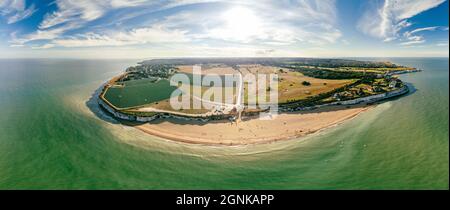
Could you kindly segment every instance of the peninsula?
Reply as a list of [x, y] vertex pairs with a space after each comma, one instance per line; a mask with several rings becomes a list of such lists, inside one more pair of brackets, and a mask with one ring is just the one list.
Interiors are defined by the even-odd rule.
[[[388, 62], [371, 62], [342, 59], [292, 58], [186, 58], [184, 59], [158, 59], [143, 61], [134, 66], [127, 68], [124, 73], [113, 78], [104, 85], [98, 101], [102, 108], [122, 123], [139, 129], [151, 135], [180, 142], [210, 145], [243, 145], [270, 142], [300, 137], [333, 126], [353, 117], [368, 109], [374, 104], [386, 99], [403, 95], [409, 91], [407, 86], [395, 75], [400, 74], [421, 71], [414, 68], [398, 65]], [[172, 102], [182, 98], [187, 99], [188, 107], [175, 107]], [[189, 83], [182, 85], [175, 78], [188, 78]], [[230, 74], [235, 79], [231, 83], [223, 82]], [[205, 106], [194, 107], [197, 103]], [[261, 120], [261, 114], [265, 114], [265, 118]], [[254, 81], [247, 78], [259, 78]], [[276, 96], [276, 100], [272, 100], [272, 96]]]

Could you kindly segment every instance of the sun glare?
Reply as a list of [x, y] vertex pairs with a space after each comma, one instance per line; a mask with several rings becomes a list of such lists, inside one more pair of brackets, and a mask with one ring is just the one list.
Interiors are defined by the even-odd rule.
[[257, 35], [259, 29], [261, 25], [261, 19], [256, 16], [252, 10], [246, 8], [240, 7], [230, 9], [223, 14], [223, 18], [225, 22], [225, 29], [226, 27], [225, 33], [231, 37], [238, 40], [246, 40], [250, 38], [254, 35]]

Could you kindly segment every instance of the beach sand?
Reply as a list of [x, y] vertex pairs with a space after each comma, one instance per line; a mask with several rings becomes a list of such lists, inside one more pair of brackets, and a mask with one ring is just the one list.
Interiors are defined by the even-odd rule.
[[204, 122], [173, 119], [158, 119], [152, 122], [138, 125], [134, 125], [134, 127], [148, 134], [170, 140], [188, 143], [210, 145], [243, 145], [267, 143], [301, 137], [341, 123], [356, 116], [362, 112], [368, 110], [372, 106], [353, 106], [348, 108], [340, 107], [328, 107], [310, 111], [305, 111], [279, 114], [275, 119], [267, 120], [261, 120], [257, 118], [244, 118], [238, 122], [231, 122], [227, 120]]

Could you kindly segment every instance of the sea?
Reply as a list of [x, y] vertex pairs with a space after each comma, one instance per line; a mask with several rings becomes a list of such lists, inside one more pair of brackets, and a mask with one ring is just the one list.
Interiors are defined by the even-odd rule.
[[229, 147], [192, 145], [152, 137], [137, 130], [120, 124], [97, 108], [95, 95], [107, 80], [124, 71], [126, 67], [137, 64], [138, 60], [24, 59], [0, 59], [0, 189], [449, 189], [449, 58], [356, 58], [363, 60], [381, 60], [422, 69], [422, 72], [401, 75], [400, 78], [410, 86], [411, 92], [407, 95], [386, 101], [350, 120], [336, 126], [306, 137], [267, 144]]

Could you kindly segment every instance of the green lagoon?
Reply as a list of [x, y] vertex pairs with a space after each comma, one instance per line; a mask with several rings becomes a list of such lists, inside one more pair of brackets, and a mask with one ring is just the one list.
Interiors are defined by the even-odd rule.
[[357, 58], [363, 60], [388, 60], [401, 65], [416, 67], [425, 71], [399, 76], [402, 80], [415, 86], [412, 93], [394, 100], [387, 101], [343, 124], [305, 138], [263, 145], [236, 147], [213, 147], [188, 145], [154, 138], [132, 128], [115, 123], [109, 116], [102, 115], [91, 96], [105, 82], [140, 60], [92, 60], [32, 59], [0, 60], [0, 189], [449, 189], [449, 58]]

